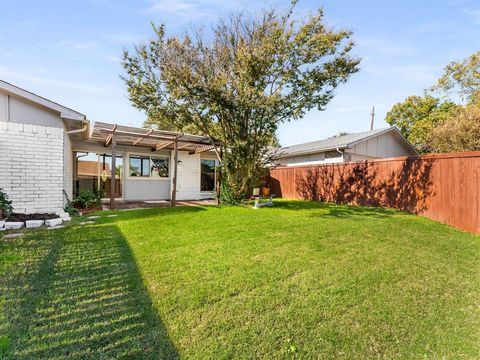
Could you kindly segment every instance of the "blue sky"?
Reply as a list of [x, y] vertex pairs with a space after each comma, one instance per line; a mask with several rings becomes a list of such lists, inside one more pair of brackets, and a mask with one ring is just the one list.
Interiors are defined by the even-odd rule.
[[[207, 26], [229, 11], [238, 9], [254, 11], [262, 7], [286, 7], [287, 1], [205, 1], [181, 0], [177, 1], [155, 0], [131, 1], [111, 0], [45, 1], [0, 0], [0, 78], [86, 114], [89, 119], [137, 126], [141, 126], [145, 116], [131, 107], [126, 95], [126, 89], [119, 76], [122, 72], [120, 61], [122, 50], [151, 37], [150, 21], [165, 24], [170, 35], [180, 34], [191, 25]], [[353, 53], [363, 58], [360, 72], [354, 75], [348, 83], [339, 87], [335, 98], [323, 112], [311, 111], [304, 119], [282, 125], [278, 132], [282, 144], [286, 145], [319, 139], [344, 131], [356, 131], [369, 130], [371, 105], [376, 107], [376, 127], [387, 126], [383, 119], [393, 104], [412, 94], [419, 94], [434, 83], [448, 62], [461, 59], [480, 49], [480, 0], [406, 0], [402, 1], [372, 0], [328, 0], [323, 2], [311, 1], [300, 1], [298, 12], [302, 14], [321, 6], [325, 9], [326, 21], [335, 28], [350, 28], [354, 33], [353, 39], [358, 43]]]

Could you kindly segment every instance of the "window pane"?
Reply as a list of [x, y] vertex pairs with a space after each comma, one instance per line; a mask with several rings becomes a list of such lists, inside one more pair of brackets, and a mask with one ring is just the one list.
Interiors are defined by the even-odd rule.
[[142, 157], [142, 166], [141, 173], [143, 177], [149, 177], [150, 175], [150, 159], [148, 158]]
[[201, 160], [201, 191], [214, 191], [215, 189], [215, 169], [216, 161], [214, 160]]
[[138, 157], [129, 156], [129, 166], [130, 176], [134, 177], [139, 176], [141, 176], [141, 159]]
[[168, 158], [151, 158], [152, 163], [151, 166], [151, 176], [154, 177], [168, 178], [169, 176], [169, 162]]

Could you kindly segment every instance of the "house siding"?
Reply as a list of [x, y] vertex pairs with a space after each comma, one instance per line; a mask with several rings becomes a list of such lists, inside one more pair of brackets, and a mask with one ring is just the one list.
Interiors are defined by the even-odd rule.
[[64, 215], [63, 207], [64, 167], [64, 128], [13, 122], [0, 121], [0, 187], [10, 196], [15, 212], [26, 213], [38, 213], [53, 212], [59, 215]]

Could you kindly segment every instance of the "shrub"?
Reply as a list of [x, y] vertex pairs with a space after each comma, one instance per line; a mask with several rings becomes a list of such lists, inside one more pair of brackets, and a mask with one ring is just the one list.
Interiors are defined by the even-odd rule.
[[1, 188], [0, 190], [0, 220], [2, 217], [6, 217], [9, 215], [13, 212], [13, 206], [11, 205], [12, 201], [10, 201], [8, 196]]
[[71, 216], [75, 216], [79, 215], [79, 213], [78, 209], [75, 208], [71, 202], [70, 202], [64, 207], [64, 211]]
[[95, 188], [93, 192], [86, 190], [80, 190], [79, 194], [74, 198], [73, 203], [76, 207], [83, 208], [90, 208], [94, 207], [97, 208], [101, 207], [101, 200], [104, 196], [104, 192], [103, 189], [99, 189]]

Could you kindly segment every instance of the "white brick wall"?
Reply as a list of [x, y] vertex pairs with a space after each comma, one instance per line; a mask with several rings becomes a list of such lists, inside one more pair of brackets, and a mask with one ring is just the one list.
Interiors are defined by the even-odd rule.
[[[200, 154], [193, 154], [191, 156], [188, 152], [180, 151], [179, 150], [178, 155], [179, 160], [183, 163], [177, 167], [178, 174], [177, 185], [177, 200], [196, 200], [201, 198], [200, 189]], [[172, 180], [173, 182], [174, 160], [174, 155], [172, 150], [172, 167], [171, 165]], [[173, 183], [172, 188], [173, 190]]]
[[[64, 140], [65, 144], [64, 149], [64, 187], [63, 187], [67, 194], [71, 201], [73, 197], [73, 156], [72, 145], [68, 134], [64, 134]], [[64, 199], [64, 204], [66, 204], [66, 199]]]
[[15, 212], [32, 213], [54, 212], [60, 215], [64, 215], [63, 206], [64, 166], [64, 129], [60, 128], [10, 122], [0, 122], [0, 187], [10, 196]]

